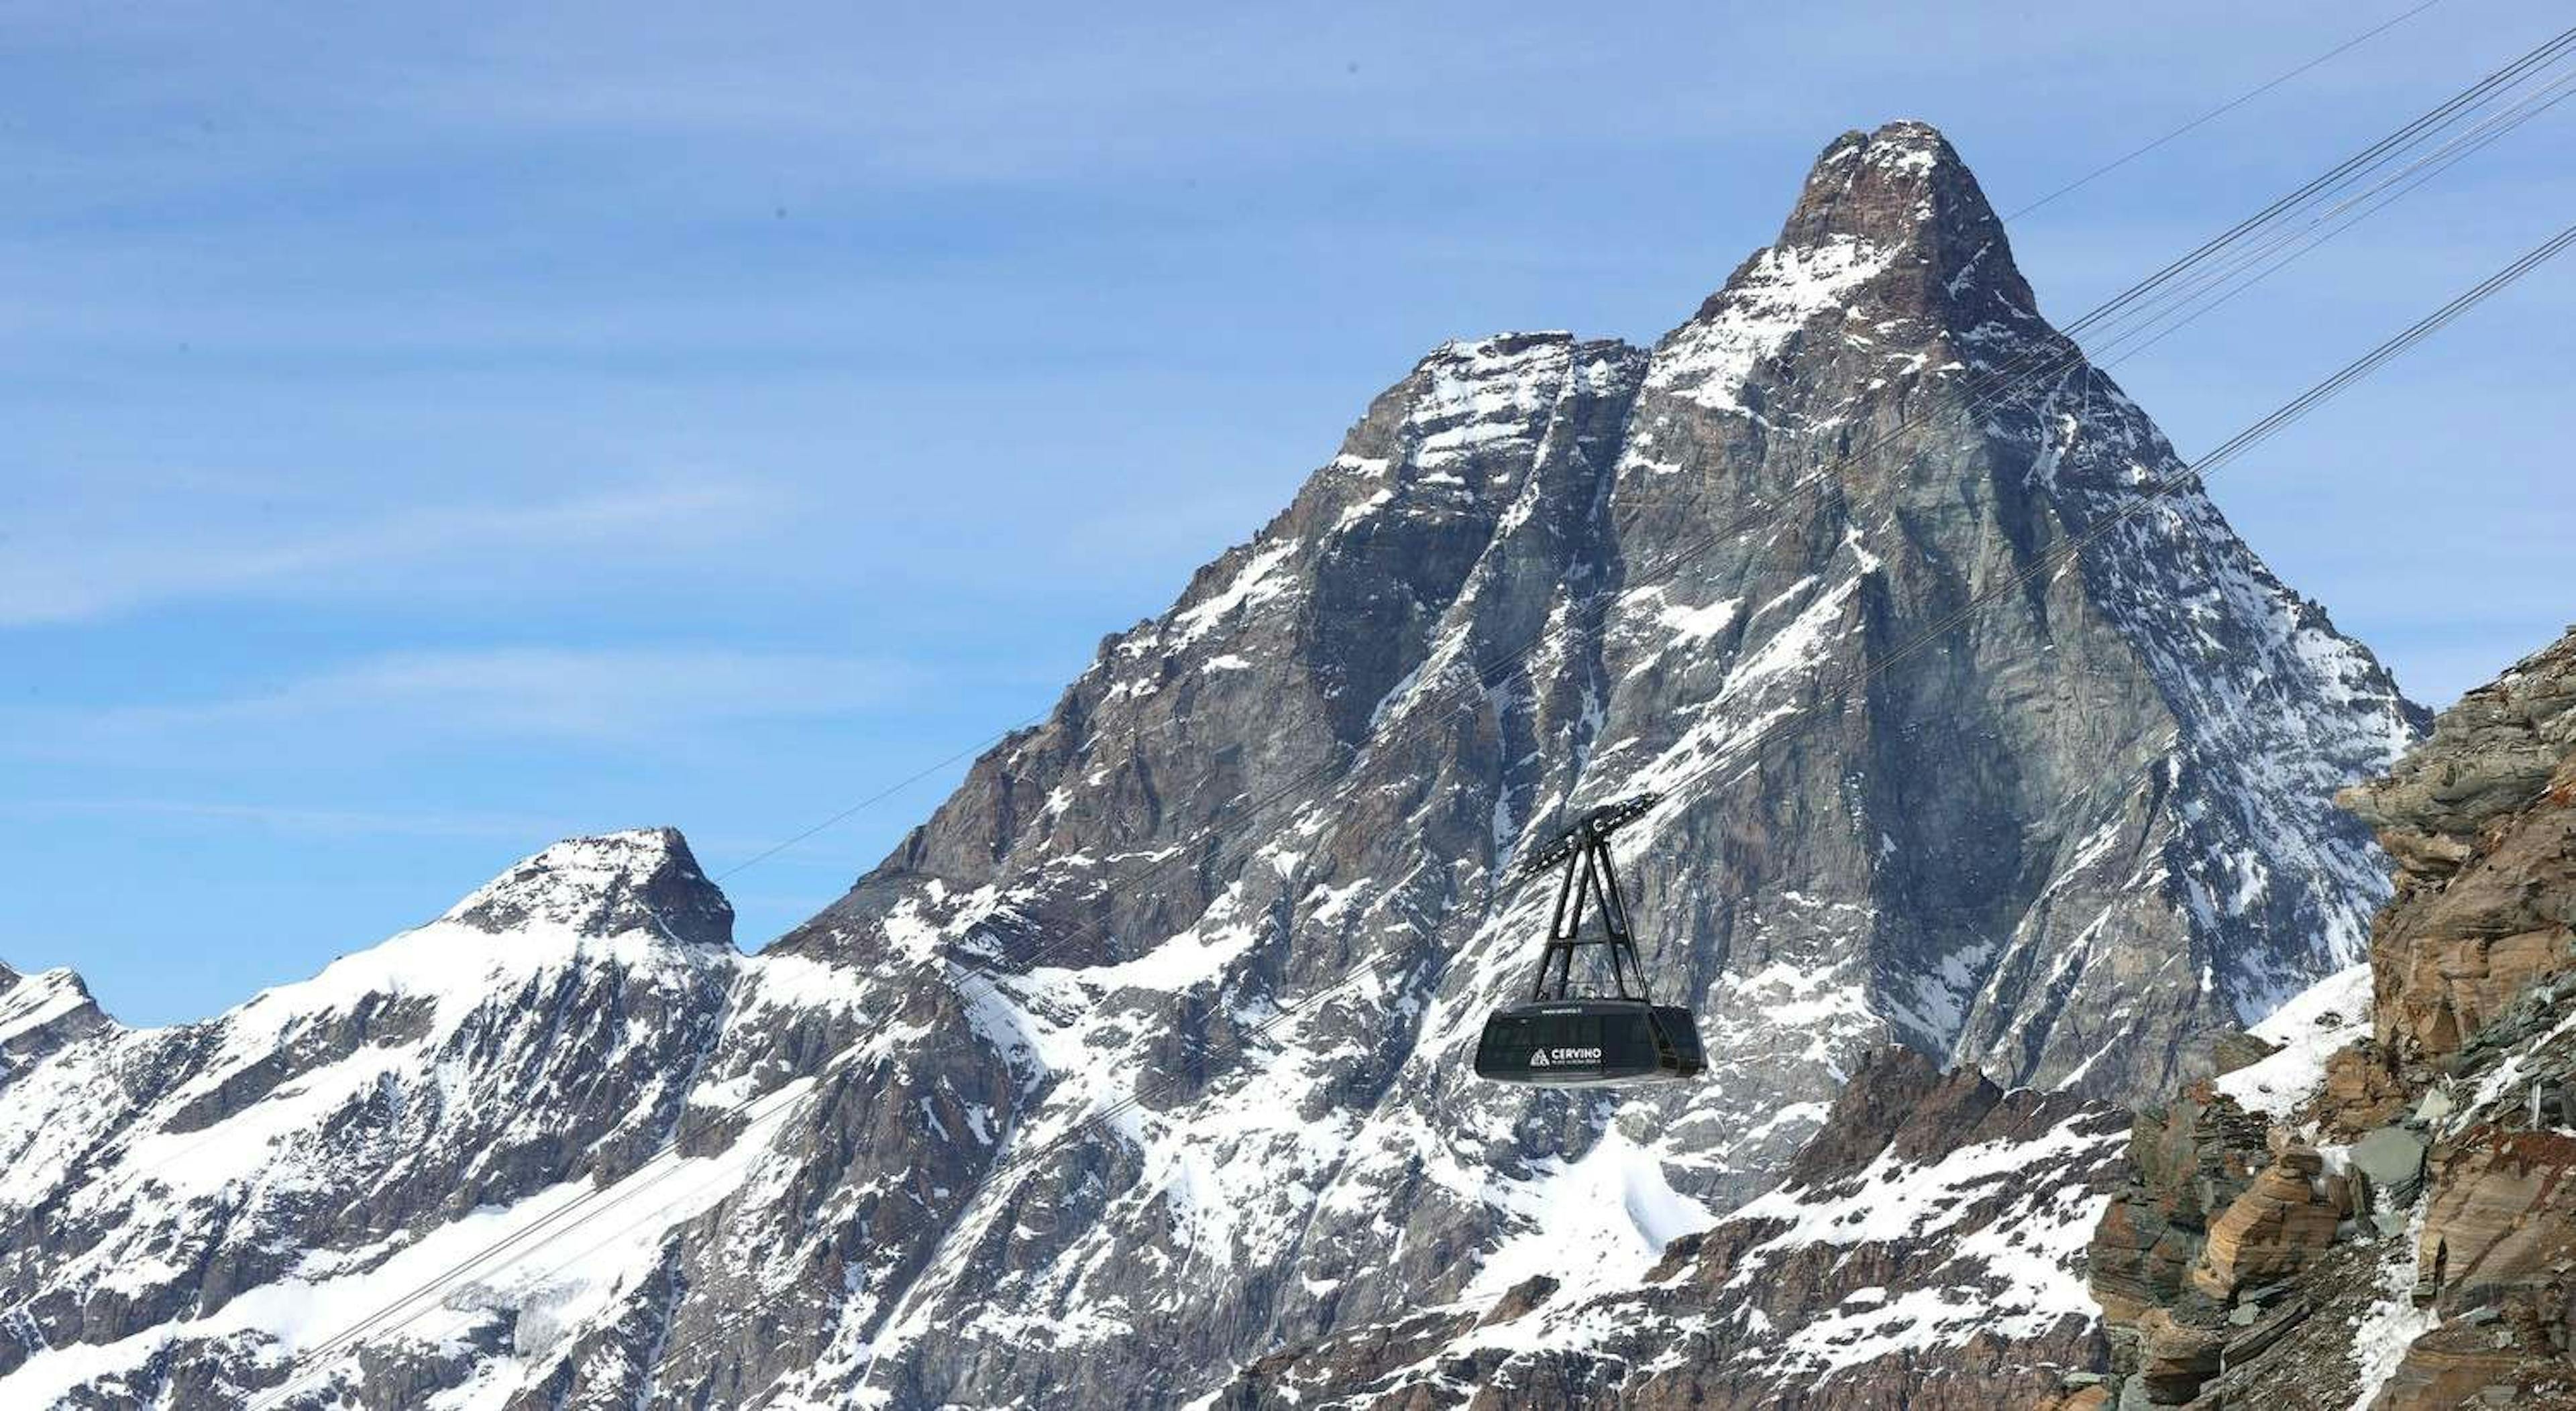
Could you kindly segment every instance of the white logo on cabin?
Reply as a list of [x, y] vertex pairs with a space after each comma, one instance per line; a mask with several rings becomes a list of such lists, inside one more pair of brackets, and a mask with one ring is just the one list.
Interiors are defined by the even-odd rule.
[[1542, 1049], [1534, 1051], [1529, 1066], [1534, 1067], [1556, 1066], [1571, 1063], [1587, 1063], [1596, 1065], [1602, 1061], [1603, 1051], [1597, 1047]]
[[1533, 1051], [1528, 1067], [1542, 1067], [1549, 1066], [1550, 1061], [1546, 1050], [1542, 1049]]

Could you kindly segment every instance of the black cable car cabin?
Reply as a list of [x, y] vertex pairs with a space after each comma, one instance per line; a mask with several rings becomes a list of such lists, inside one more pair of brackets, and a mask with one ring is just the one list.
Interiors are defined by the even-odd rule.
[[[1612, 830], [1649, 810], [1660, 798], [1650, 793], [1595, 810], [1517, 869], [1523, 879], [1557, 866], [1562, 868], [1549, 932], [1529, 1001], [1498, 1010], [1487, 1019], [1476, 1051], [1475, 1072], [1493, 1081], [1552, 1086], [1623, 1085], [1695, 1077], [1706, 1067], [1695, 1019], [1685, 1007], [1654, 1005], [1612, 865], [1607, 839]], [[1595, 952], [1584, 983], [1596, 985], [1605, 959], [1611, 993], [1578, 993], [1577, 958], [1586, 949]], [[1587, 909], [1598, 912], [1601, 934], [1582, 934]]]

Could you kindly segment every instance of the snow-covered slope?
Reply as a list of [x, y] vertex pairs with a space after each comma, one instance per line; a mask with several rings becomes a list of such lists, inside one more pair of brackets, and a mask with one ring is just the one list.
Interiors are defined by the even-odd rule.
[[[2416, 719], [2368, 655], [2275, 581], [2196, 491], [2131, 520], [2055, 572], [2049, 555], [2175, 464], [2143, 412], [2081, 363], [2001, 399], [1982, 395], [1999, 369], [2074, 353], [2045, 323], [1973, 178], [1929, 127], [1901, 123], [1829, 145], [1775, 243], [1652, 349], [1538, 332], [1444, 344], [1376, 400], [1285, 512], [1199, 573], [1167, 613], [1111, 637], [1044, 724], [1011, 738], [849, 895], [750, 961], [717, 944], [722, 901], [661, 849], [538, 860], [422, 932], [201, 1028], [95, 1038], [59, 1052], [0, 1095], [1, 1156], [40, 1177], [14, 1228], [0, 1373], [159, 1388], [183, 1406], [279, 1373], [277, 1334], [206, 1322], [322, 1277], [380, 1266], [472, 1219], [529, 1220], [570, 1187], [625, 1180], [666, 1132], [710, 1169], [711, 1207], [587, 1229], [619, 1273], [568, 1292], [497, 1270], [446, 1326], [325, 1362], [363, 1404], [1154, 1405], [1197, 1399], [1272, 1351], [1497, 1297], [1541, 1273], [1610, 1296], [1812, 1150], [1850, 1072], [1889, 1042], [2076, 1099], [2157, 1091], [2205, 1063], [2206, 1039], [2357, 956], [2362, 920], [2385, 891], [2367, 839], [2323, 794], [2386, 763]], [[1543, 897], [1496, 887], [1512, 857], [1574, 810], [1645, 788], [1671, 796], [1618, 839], [1659, 990], [1700, 1008], [1715, 1076], [1678, 1091], [1617, 1095], [1504, 1091], [1465, 1076], [1482, 1014], [1525, 985]], [[239, 1160], [220, 1183], [90, 1174], [213, 1132]], [[168, 1248], [168, 1271], [102, 1300], [117, 1253]], [[2028, 572], [2032, 582], [1954, 621], [1962, 603]], [[775, 1093], [764, 1127], [726, 1113]]]
[[[729, 1024], [755, 1026], [830, 1009], [805, 962], [742, 957], [730, 944], [730, 911], [675, 834], [664, 829], [569, 841], [530, 858], [438, 919], [204, 1023], [151, 1031], [97, 1027], [21, 1073], [0, 1098], [0, 1221], [9, 1341], [0, 1341], [0, 1400], [12, 1404], [237, 1404], [297, 1350], [334, 1336], [484, 1245], [536, 1225], [600, 1185], [650, 1194], [614, 1211], [615, 1239], [560, 1263], [607, 1232], [594, 1226], [539, 1248], [492, 1283], [431, 1296], [406, 1334], [488, 1348], [493, 1309], [511, 1310], [503, 1346], [538, 1354], [656, 1271], [656, 1235], [719, 1201], [761, 1165], [758, 1140], [637, 1170], [701, 1103], [723, 1098], [705, 1072]], [[61, 1012], [77, 983], [60, 977], [25, 1007], [8, 991], [11, 1018]]]
[[1673, 1247], [1645, 1278], [1611, 1290], [1585, 1286], [1577, 1257], [1497, 1298], [1467, 1298], [1261, 1359], [1204, 1404], [1224, 1408], [1451, 1406], [1555, 1408], [1843, 1408], [2044, 1406], [2068, 1377], [2101, 1365], [2101, 1344], [2080, 1261], [2119, 1171], [2128, 1118], [2110, 1106], [2024, 1090], [2007, 1094], [1970, 1071], [1943, 1076], [1918, 1055], [1895, 1050], [1862, 1066], [1782, 1185]]

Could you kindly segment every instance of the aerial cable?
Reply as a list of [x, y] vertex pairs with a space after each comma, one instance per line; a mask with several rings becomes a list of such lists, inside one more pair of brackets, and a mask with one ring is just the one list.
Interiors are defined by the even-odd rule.
[[[2215, 302], [2221, 302], [2320, 244], [2392, 204], [2516, 128], [2565, 101], [2576, 88], [2576, 71], [2558, 77], [2533, 93], [2384, 176], [2375, 183], [2316, 211], [2303, 224], [2287, 226], [2229, 253], [2209, 270], [2176, 285], [2165, 307], [2140, 306], [2096, 331], [2121, 330], [2091, 343], [2088, 348], [2097, 362], [2116, 349], [2141, 350], [2199, 316], [2193, 305], [2214, 289], [2234, 283], [2235, 288]], [[2160, 320], [2182, 313], [2178, 322], [2140, 343], [2135, 341]], [[2251, 279], [2235, 282], [2246, 270], [2257, 267], [2286, 248], [2292, 250]]]
[[[2139, 327], [2173, 315], [2201, 294], [2358, 203], [2404, 184], [2408, 175], [2430, 163], [2440, 171], [2556, 104], [2551, 94], [2568, 83], [2564, 74], [2502, 111], [2477, 120], [2473, 126], [2351, 196], [2336, 199], [2339, 192], [2368, 173], [2406, 160], [2410, 147], [2441, 132], [2444, 126], [2474, 117], [2480, 109], [2576, 51], [2576, 29], [2571, 29], [2509, 66], [2516, 76], [2500, 85], [2495, 75], [2475, 86], [2482, 91], [2473, 102], [2466, 93], [2441, 106], [2442, 123], [2428, 125], [2422, 117], [2407, 126], [2417, 130], [2405, 145], [2385, 139], [2307, 186], [2299, 202], [2286, 198], [2219, 238], [2105, 301], [2057, 332], [2068, 342], [2081, 344], [2089, 336], [2096, 351], [2116, 349]], [[2060, 346], [2042, 338], [1986, 375], [1993, 394], [1975, 393], [1982, 404], [1993, 405], [2017, 391], [2014, 384], [2069, 362]], [[2317, 210], [2304, 226], [2290, 223], [2303, 206]], [[2535, 56], [2551, 50], [2547, 63], [2534, 66]]]
[[2156, 150], [2337, 57], [2430, 8], [2440, 0], [2427, 0], [2345, 41], [2331, 49], [2211, 109], [2156, 138], [2011, 211], [2002, 218], [2008, 222], [2025, 216]]
[[1049, 715], [1041, 714], [1012, 726], [926, 766], [864, 798], [796, 834], [771, 845], [715, 874], [710, 880], [718, 884], [833, 827], [869, 807], [964, 760], [983, 754], [1021, 731], [1043, 724]]
[[2307, 226], [2280, 234], [2230, 262], [2222, 275], [2195, 284], [2180, 303], [2089, 349], [2093, 366], [2118, 366], [2188, 327], [2314, 250], [2422, 188], [2473, 153], [2481, 152], [2514, 128], [2576, 95], [2576, 72], [2571, 72], [2505, 113], [2498, 113], [2480, 126], [2331, 209]]
[[2576, 47], [2576, 27], [2570, 27], [2458, 95], [2452, 97], [2301, 188], [2285, 196], [2183, 256], [2062, 330], [2071, 338], [2103, 318], [2159, 288], [2200, 259], [2239, 238], [2314, 195], [2327, 192], [2399, 148], [2551, 64]]

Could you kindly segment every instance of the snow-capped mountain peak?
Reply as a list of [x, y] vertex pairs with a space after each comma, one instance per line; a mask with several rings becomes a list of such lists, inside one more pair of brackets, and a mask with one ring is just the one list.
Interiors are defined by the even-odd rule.
[[541, 923], [600, 938], [635, 931], [657, 932], [684, 944], [730, 947], [734, 914], [728, 901], [703, 873], [680, 832], [666, 827], [622, 831], [563, 840], [521, 861], [450, 909], [440, 920], [493, 933], [516, 931]]
[[[1896, 121], [1869, 132], [1849, 131], [1828, 145], [1812, 169], [1774, 247], [1816, 247], [1840, 240], [1864, 241], [1886, 250], [1901, 250], [1946, 282], [1964, 273], [2005, 232], [1976, 178], [1936, 128], [1918, 121]], [[2007, 257], [1989, 266], [1998, 276], [2011, 271]]]
[[80, 976], [68, 968], [54, 968], [26, 975], [0, 963], [0, 1082], [4, 1082], [13, 1071], [76, 1040], [114, 1025], [98, 1007]]

